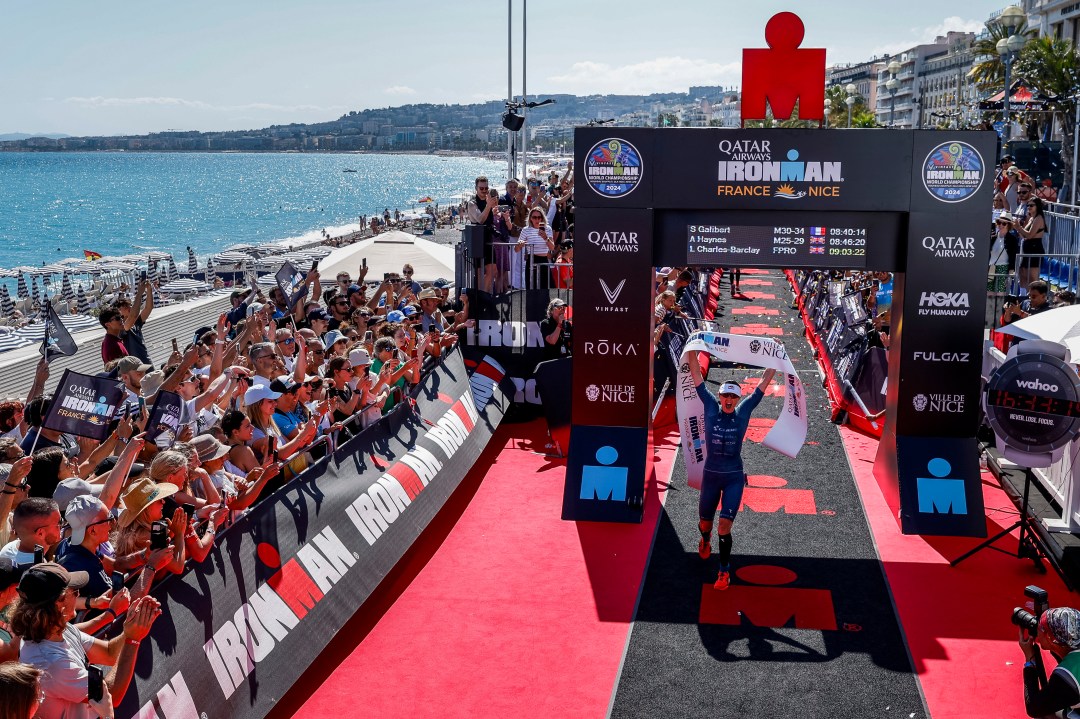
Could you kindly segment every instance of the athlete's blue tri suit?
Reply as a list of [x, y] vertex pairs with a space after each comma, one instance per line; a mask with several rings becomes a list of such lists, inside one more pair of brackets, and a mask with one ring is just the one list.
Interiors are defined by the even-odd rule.
[[722, 411], [718, 401], [702, 384], [697, 385], [696, 390], [704, 405], [705, 431], [707, 450], [699, 502], [699, 517], [710, 522], [720, 505], [719, 517], [733, 521], [740, 506], [746, 478], [741, 455], [742, 444], [753, 412], [764, 397], [764, 393], [760, 387], [739, 402], [734, 411], [729, 414]]

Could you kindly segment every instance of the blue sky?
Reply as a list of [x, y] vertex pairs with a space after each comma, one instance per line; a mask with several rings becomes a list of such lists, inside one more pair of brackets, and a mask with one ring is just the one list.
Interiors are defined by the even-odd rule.
[[[414, 0], [410, 3], [325, 0], [286, 3], [275, 0], [191, 0], [185, 3], [49, 0], [8, 0], [0, 12], [0, 132], [65, 132], [71, 134], [126, 134], [166, 130], [223, 130], [332, 119], [347, 111], [419, 102], [466, 103], [507, 96], [507, 0]], [[587, 0], [528, 1], [528, 94], [684, 91], [692, 84], [738, 85], [741, 48], [764, 46], [763, 27], [772, 14], [785, 9], [800, 13], [806, 24], [805, 46], [827, 48], [829, 62], [855, 62], [925, 42], [947, 29], [974, 30], [1003, 3], [986, 0], [944, 3], [939, 0], [913, 0], [885, 5], [864, 0], [826, 0], [817, 3], [627, 0], [606, 3]], [[514, 93], [521, 93], [521, 0], [514, 0]]]

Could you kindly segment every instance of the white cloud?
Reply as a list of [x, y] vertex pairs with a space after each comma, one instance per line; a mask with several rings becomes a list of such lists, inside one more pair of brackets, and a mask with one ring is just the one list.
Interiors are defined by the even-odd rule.
[[149, 107], [176, 107], [215, 112], [233, 112], [250, 110], [284, 112], [315, 111], [335, 112], [346, 108], [340, 105], [322, 106], [303, 104], [297, 105], [284, 105], [269, 103], [249, 103], [237, 105], [214, 105], [203, 101], [172, 97], [149, 96], [137, 97], [107, 97], [99, 96], [85, 97], [73, 96], [65, 98], [63, 102], [86, 108]]
[[614, 66], [604, 63], [586, 61], [572, 64], [565, 73], [548, 77], [547, 80], [562, 92], [577, 94], [648, 94], [656, 92], [684, 92], [692, 85], [734, 85], [739, 83], [741, 78], [741, 63], [736, 62], [723, 64], [675, 56], [659, 58], [629, 65]]
[[923, 27], [914, 27], [909, 29], [909, 39], [890, 43], [874, 48], [872, 52], [873, 55], [890, 55], [904, 51], [920, 44], [932, 43], [938, 36], [945, 36], [949, 31], [978, 33], [985, 28], [985, 22], [972, 19], [965, 19], [958, 16], [949, 16], [939, 23]]
[[417, 91], [411, 87], [400, 85], [396, 85], [386, 88], [384, 91], [385, 94], [399, 96], [407, 96], [416, 95]]

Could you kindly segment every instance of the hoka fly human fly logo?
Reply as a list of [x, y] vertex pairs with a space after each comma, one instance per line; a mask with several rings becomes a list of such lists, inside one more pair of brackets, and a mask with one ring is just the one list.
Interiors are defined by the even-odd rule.
[[587, 182], [592, 189], [604, 197], [615, 198], [627, 195], [635, 189], [640, 182], [644, 168], [640, 154], [632, 144], [620, 139], [608, 139], [595, 144], [589, 151], [583, 168]]

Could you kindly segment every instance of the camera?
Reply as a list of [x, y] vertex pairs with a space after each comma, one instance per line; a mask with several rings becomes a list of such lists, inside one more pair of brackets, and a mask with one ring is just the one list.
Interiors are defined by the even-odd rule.
[[1018, 607], [1014, 608], [1011, 618], [1013, 624], [1023, 629], [1032, 636], [1036, 634], [1040, 617], [1050, 607], [1046, 590], [1034, 585], [1030, 585], [1024, 589], [1024, 596], [1031, 600], [1030, 605], [1031, 609], [1030, 613], [1026, 608]]

